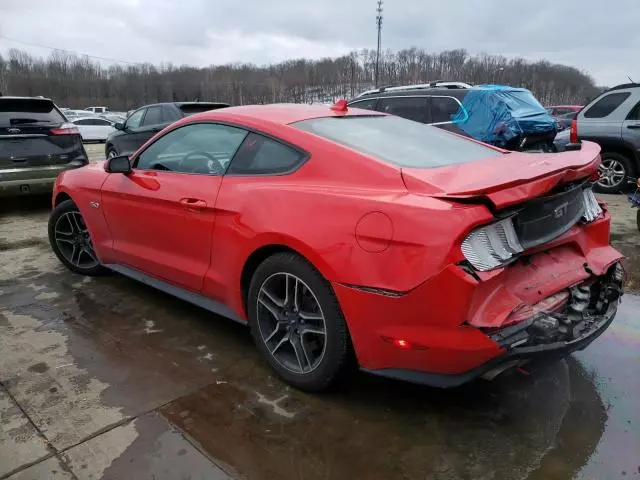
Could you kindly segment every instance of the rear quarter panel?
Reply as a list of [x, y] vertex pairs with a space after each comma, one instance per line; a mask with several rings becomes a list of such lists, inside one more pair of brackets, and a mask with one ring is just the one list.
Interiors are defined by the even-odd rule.
[[[282, 245], [297, 251], [313, 264], [329, 281], [405, 292], [412, 289], [444, 269], [452, 262], [463, 259], [457, 245], [470, 226], [488, 221], [491, 217], [485, 207], [459, 205], [407, 192], [397, 168], [385, 165], [325, 142], [304, 145], [299, 139], [296, 143], [314, 154], [297, 172], [288, 175], [259, 177], [241, 176], [225, 176], [216, 203], [217, 218], [212, 243], [211, 267], [205, 279], [204, 293], [227, 303], [238, 312], [243, 312], [240, 290], [242, 268], [251, 254], [262, 246]], [[379, 230], [375, 221], [367, 228], [357, 227], [366, 215], [373, 213], [378, 218], [388, 217]]]

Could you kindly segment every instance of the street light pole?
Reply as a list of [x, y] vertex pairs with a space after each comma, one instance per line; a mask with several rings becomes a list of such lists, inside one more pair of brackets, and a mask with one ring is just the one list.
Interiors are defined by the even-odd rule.
[[379, 83], [379, 68], [381, 45], [381, 35], [382, 23], [383, 1], [379, 0], [377, 2], [377, 14], [376, 18], [377, 28], [377, 50], [376, 54], [375, 75], [375, 86], [378, 87]]

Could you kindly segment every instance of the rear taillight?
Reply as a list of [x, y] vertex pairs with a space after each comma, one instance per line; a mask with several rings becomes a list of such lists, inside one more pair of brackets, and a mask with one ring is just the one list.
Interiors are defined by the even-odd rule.
[[63, 123], [60, 127], [51, 129], [50, 132], [53, 135], [79, 135], [80, 133], [78, 128], [72, 123]]
[[570, 132], [570, 137], [569, 139], [570, 143], [577, 143], [578, 141], [577, 122], [576, 118], [571, 121]]
[[583, 192], [584, 210], [582, 218], [587, 223], [594, 221], [602, 215], [603, 211], [598, 202], [593, 192], [592, 188], [585, 188]]
[[507, 218], [492, 224], [477, 228], [467, 235], [463, 241], [461, 247], [462, 252], [467, 260], [479, 271], [487, 271], [496, 268], [505, 264], [524, 250], [517, 236], [512, 218]]

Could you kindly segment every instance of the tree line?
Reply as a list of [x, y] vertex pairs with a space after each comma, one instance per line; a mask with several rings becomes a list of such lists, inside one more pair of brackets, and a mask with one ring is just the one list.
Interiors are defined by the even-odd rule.
[[[222, 101], [233, 105], [290, 102], [298, 103], [331, 102], [339, 98], [350, 98], [374, 85], [376, 51], [372, 50], [355, 51], [345, 56], [316, 60], [298, 59], [262, 66], [242, 63], [204, 67], [140, 64], [105, 66], [86, 57], [54, 50], [47, 58], [35, 57], [18, 49], [10, 49], [5, 56], [0, 55], [0, 91], [5, 95], [50, 97], [60, 106], [81, 108], [91, 105], [105, 105], [114, 110], [129, 110], [145, 104], [167, 101]], [[421, 83], [438, 80], [454, 80], [477, 84], [493, 83], [529, 88], [542, 104], [583, 104], [599, 92], [592, 78], [576, 68], [543, 60], [532, 62], [519, 58], [509, 59], [502, 56], [485, 54], [473, 55], [462, 49], [432, 53], [416, 47], [395, 52], [388, 50], [381, 54], [379, 85], [397, 85]]]

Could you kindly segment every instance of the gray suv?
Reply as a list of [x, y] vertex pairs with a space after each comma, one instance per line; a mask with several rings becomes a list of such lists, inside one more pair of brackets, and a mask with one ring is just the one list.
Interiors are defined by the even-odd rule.
[[571, 129], [559, 133], [554, 143], [559, 150], [563, 150], [566, 142], [575, 143], [580, 140], [587, 140], [597, 142], [602, 147], [600, 173], [601, 177], [598, 183], [599, 190], [606, 193], [617, 192], [624, 189], [628, 183], [635, 183], [637, 177], [640, 173], [640, 84], [631, 83], [617, 86], [606, 91], [586, 105], [579, 113], [571, 125]]

